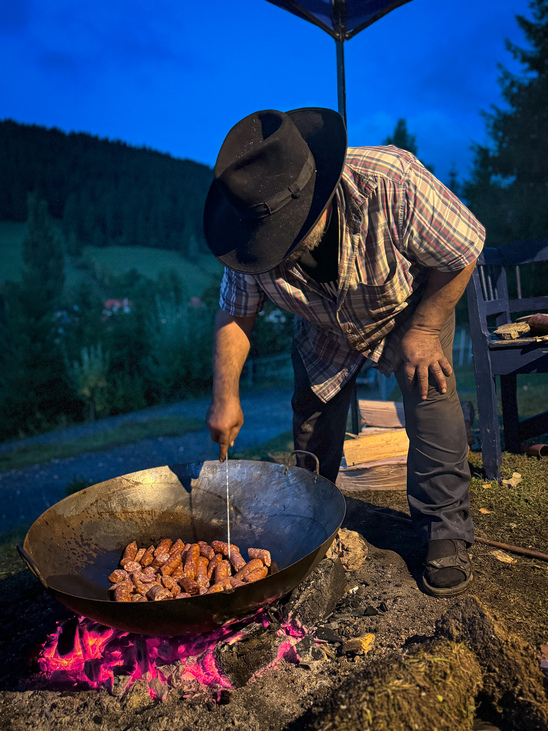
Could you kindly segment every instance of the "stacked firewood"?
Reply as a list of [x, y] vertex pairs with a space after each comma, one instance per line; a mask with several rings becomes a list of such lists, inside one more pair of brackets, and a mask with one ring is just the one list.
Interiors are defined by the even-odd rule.
[[250, 547], [247, 551], [249, 559], [245, 560], [237, 546], [221, 541], [185, 543], [179, 538], [175, 542], [165, 537], [156, 546], [152, 545], [147, 548], [139, 548], [135, 541], [125, 547], [120, 563], [121, 568], [116, 569], [108, 576], [115, 600], [121, 602], [141, 602], [180, 599], [230, 590], [265, 578], [271, 571], [271, 557], [268, 550]]

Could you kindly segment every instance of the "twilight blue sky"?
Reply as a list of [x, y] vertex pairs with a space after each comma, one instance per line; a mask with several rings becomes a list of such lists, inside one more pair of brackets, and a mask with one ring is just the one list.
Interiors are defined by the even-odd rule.
[[[266, 108], [290, 109], [305, 106], [337, 107], [335, 42], [324, 31], [262, 0], [6, 0], [0, 2], [0, 118], [89, 133], [212, 165], [228, 129], [247, 113]], [[528, 0], [412, 0], [345, 43], [349, 144], [381, 144], [401, 117], [406, 117], [409, 131], [417, 137], [419, 158], [435, 166], [435, 172], [444, 182], [453, 163], [461, 178], [469, 172], [471, 142], [485, 142], [485, 126], [480, 111], [501, 103], [497, 63], [517, 69], [503, 42], [507, 38], [524, 46], [524, 39], [515, 20], [515, 14], [530, 16]]]

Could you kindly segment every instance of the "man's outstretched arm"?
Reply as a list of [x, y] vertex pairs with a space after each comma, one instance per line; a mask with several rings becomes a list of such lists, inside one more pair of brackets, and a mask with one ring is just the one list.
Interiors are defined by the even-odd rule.
[[446, 388], [445, 376], [451, 375], [452, 369], [442, 350], [439, 338], [442, 325], [455, 307], [464, 291], [475, 266], [474, 262], [461, 270], [454, 272], [431, 271], [425, 291], [413, 315], [408, 328], [400, 343], [393, 365], [394, 371], [403, 363], [408, 389], [412, 388], [416, 377], [422, 400], [427, 398], [429, 373], [433, 375], [440, 391], [445, 394]]
[[219, 444], [219, 459], [224, 462], [229, 448], [236, 438], [243, 423], [243, 416], [239, 396], [239, 383], [242, 370], [250, 348], [250, 340], [256, 317], [255, 315], [247, 317], [234, 317], [220, 309], [216, 317], [213, 352], [213, 388], [212, 399], [207, 415], [207, 424], [213, 441]]

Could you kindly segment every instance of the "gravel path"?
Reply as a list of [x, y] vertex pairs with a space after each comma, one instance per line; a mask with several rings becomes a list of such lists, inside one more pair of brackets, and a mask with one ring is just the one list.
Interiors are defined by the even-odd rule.
[[[27, 527], [49, 507], [65, 497], [67, 484], [75, 478], [81, 478], [97, 483], [125, 474], [158, 466], [199, 461], [218, 458], [218, 447], [211, 440], [209, 432], [205, 427], [205, 415], [210, 401], [206, 398], [158, 407], [106, 419], [90, 424], [85, 424], [0, 446], [0, 451], [9, 451], [30, 443], [49, 443], [66, 441], [112, 428], [128, 422], [144, 421], [156, 417], [174, 415], [204, 419], [204, 430], [175, 437], [163, 437], [144, 440], [138, 443], [101, 452], [85, 453], [78, 456], [0, 473], [0, 533], [17, 526]], [[291, 388], [260, 390], [241, 397], [245, 421], [235, 445], [239, 450], [263, 443], [292, 428]]]

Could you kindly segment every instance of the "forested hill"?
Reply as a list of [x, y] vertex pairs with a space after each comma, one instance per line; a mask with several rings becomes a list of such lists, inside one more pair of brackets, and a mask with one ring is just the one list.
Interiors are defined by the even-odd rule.
[[211, 168], [188, 160], [182, 160], [144, 148], [138, 148], [80, 133], [66, 134], [59, 130], [5, 120], [0, 123], [0, 220], [25, 221], [27, 214], [27, 194], [32, 191], [47, 202], [50, 214], [61, 221], [69, 252], [77, 255], [82, 245], [137, 245], [173, 249], [190, 258], [206, 250], [202, 232], [202, 215], [204, 202], [212, 177]]

